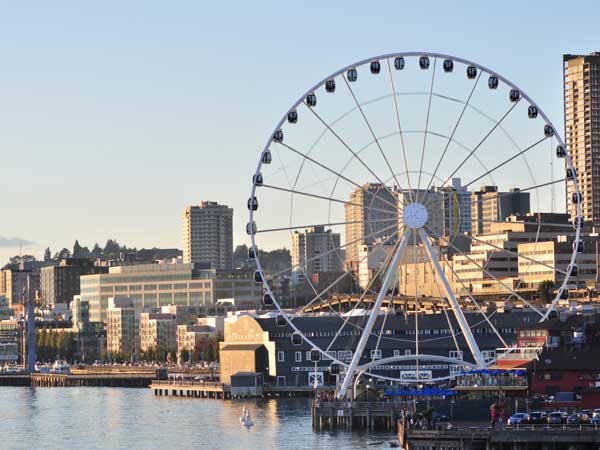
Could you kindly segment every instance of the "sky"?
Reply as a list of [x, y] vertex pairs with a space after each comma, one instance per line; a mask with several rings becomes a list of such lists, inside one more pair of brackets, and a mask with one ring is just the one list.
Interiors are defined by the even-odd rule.
[[234, 243], [246, 243], [247, 201], [252, 173], [265, 142], [282, 114], [312, 84], [349, 63], [387, 52], [424, 50], [458, 55], [494, 69], [521, 86], [544, 110], [554, 123], [562, 125], [562, 54], [600, 50], [600, 3], [580, 0], [575, 8], [565, 8], [564, 2], [402, 1], [361, 2], [348, 0], [321, 2], [200, 2], [196, 1], [0, 2], [0, 182], [2, 186], [0, 237], [0, 262], [21, 251], [39, 256], [48, 245], [53, 253], [78, 241], [87, 246], [112, 238], [131, 247], [181, 247], [181, 212], [186, 205], [210, 199], [234, 207]]

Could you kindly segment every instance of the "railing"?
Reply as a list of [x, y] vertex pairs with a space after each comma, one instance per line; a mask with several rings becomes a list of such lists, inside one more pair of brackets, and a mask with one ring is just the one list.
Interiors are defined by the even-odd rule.
[[322, 401], [316, 400], [314, 403], [315, 407], [320, 408], [333, 408], [340, 409], [344, 408], [371, 409], [408, 409], [412, 403], [410, 402], [402, 402], [398, 401], [390, 402], [377, 402], [355, 401]]
[[225, 389], [229, 387], [229, 386], [223, 383], [217, 382], [188, 381], [185, 380], [152, 380], [152, 386], [173, 386], [182, 387], [182, 386], [191, 387], [219, 388]]

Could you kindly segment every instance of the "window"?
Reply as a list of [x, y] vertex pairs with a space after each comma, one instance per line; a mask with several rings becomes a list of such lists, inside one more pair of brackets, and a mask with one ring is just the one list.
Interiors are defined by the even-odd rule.
[[393, 356], [396, 357], [400, 356], [400, 350], [394, 350]]
[[454, 351], [449, 351], [449, 357], [451, 358], [458, 359], [462, 359], [463, 357], [463, 353], [464, 352], [460, 351], [452, 350]]
[[410, 349], [406, 349], [404, 352], [405, 355], [411, 355], [411, 351]]
[[482, 355], [484, 359], [484, 361], [489, 362], [495, 359], [496, 358], [496, 354], [495, 350], [483, 350], [482, 353]]
[[284, 352], [282, 351], [278, 351], [277, 354], [277, 361], [280, 362], [284, 362], [285, 360], [284, 356]]
[[[277, 385], [280, 386], [285, 386], [286, 384], [286, 377], [284, 376], [277, 376]], [[283, 353], [282, 351], [281, 353]]]
[[311, 361], [311, 351], [306, 351], [306, 361]]
[[372, 360], [381, 359], [382, 355], [382, 351], [379, 349], [375, 350], [371, 350], [370, 354]]
[[295, 362], [302, 362], [302, 352], [300, 351], [296, 351], [295, 354]]

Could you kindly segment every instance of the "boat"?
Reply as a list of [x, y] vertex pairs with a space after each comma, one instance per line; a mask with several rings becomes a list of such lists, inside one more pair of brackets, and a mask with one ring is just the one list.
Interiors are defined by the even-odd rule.
[[240, 421], [242, 425], [248, 429], [249, 429], [253, 426], [253, 422], [252, 422], [249, 410], [247, 409], [245, 405], [244, 404], [242, 412], [242, 416], [240, 417]]
[[64, 360], [56, 360], [51, 367], [50, 372], [56, 374], [70, 374], [70, 365]]

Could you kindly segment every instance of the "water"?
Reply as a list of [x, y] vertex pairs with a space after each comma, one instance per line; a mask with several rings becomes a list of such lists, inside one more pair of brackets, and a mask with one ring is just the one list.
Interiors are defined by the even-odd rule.
[[[391, 433], [366, 434], [337, 431], [312, 432], [310, 403], [307, 399], [254, 400], [246, 403], [255, 424], [249, 432], [241, 426], [239, 420], [244, 402], [240, 400], [220, 400], [166, 397], [155, 397], [149, 389], [101, 388], [49, 388], [1, 387], [0, 392], [0, 448], [14, 450], [53, 449], [143, 449], [147, 450], [182, 449], [370, 449], [390, 448], [388, 442], [395, 438]], [[369, 445], [384, 440], [381, 444]]]

